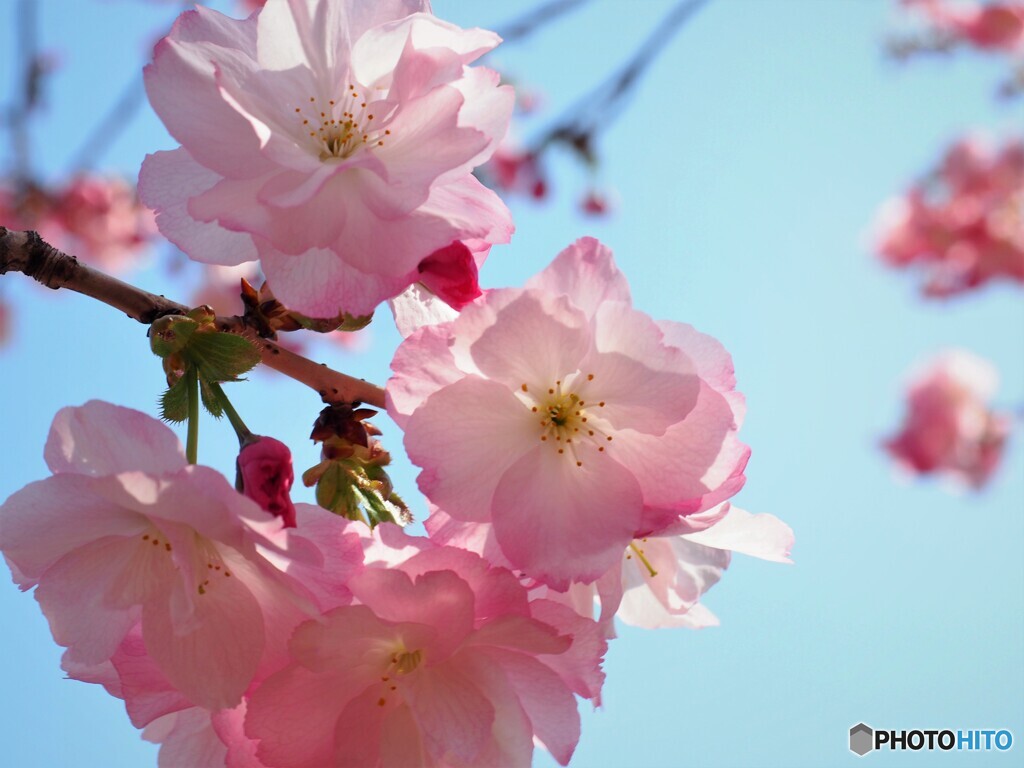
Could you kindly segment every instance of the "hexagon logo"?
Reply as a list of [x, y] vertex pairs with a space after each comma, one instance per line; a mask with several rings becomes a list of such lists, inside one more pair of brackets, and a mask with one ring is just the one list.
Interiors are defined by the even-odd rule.
[[869, 726], [863, 723], [859, 723], [849, 729], [849, 749], [859, 756], [863, 756], [874, 749], [873, 740], [873, 729]]

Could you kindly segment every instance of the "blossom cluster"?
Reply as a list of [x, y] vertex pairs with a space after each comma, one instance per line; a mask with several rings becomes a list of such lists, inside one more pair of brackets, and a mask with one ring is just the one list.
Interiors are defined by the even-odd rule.
[[390, 459], [357, 403], [327, 407], [313, 428], [323, 461], [303, 474], [321, 506], [293, 503], [291, 454], [281, 442], [249, 434], [218, 388], [245, 368], [220, 352], [209, 308], [154, 322], [150, 337], [169, 377], [163, 415], [184, 412], [185, 381], [227, 415], [242, 441], [236, 486], [183, 450], [171, 430], [145, 414], [97, 401], [58, 412], [44, 450], [52, 476], [19, 490], [0, 506], [0, 548], [19, 587], [34, 590], [71, 678], [99, 685], [123, 701], [132, 723], [161, 746], [161, 766], [527, 766], [537, 744], [568, 765], [581, 734], [577, 697], [599, 705], [614, 617], [640, 627], [705, 627], [718, 622], [700, 598], [723, 575], [733, 551], [787, 563], [793, 533], [779, 519], [733, 507], [751, 451], [738, 437], [745, 411], [730, 355], [718, 341], [681, 322], [655, 320], [637, 309], [609, 248], [591, 238], [580, 238], [522, 288], [481, 290], [476, 276], [491, 247], [512, 236], [509, 211], [471, 172], [490, 157], [507, 129], [512, 96], [489, 69], [471, 65], [499, 41], [491, 32], [460, 29], [435, 18], [424, 0], [272, 0], [243, 21], [201, 8], [182, 14], [145, 73], [150, 100], [181, 147], [146, 158], [139, 185], [162, 233], [199, 262], [230, 267], [258, 260], [275, 299], [310, 322], [333, 325], [364, 317], [388, 299], [403, 337], [385, 396], [431, 511], [423, 538], [403, 531], [404, 506], [382, 468]]
[[901, 467], [918, 474], [942, 474], [976, 488], [983, 486], [998, 465], [1010, 430], [1011, 419], [1009, 414], [997, 412], [990, 404], [998, 385], [998, 376], [991, 364], [964, 350], [951, 350], [936, 357], [915, 373], [910, 384], [907, 397], [907, 412], [900, 432], [885, 442], [885, 447]]
[[0, 187], [0, 218], [9, 229], [34, 229], [55, 247], [80, 256], [83, 260], [110, 271], [121, 271], [132, 267], [140, 252], [151, 243], [156, 232], [152, 212], [139, 202], [133, 185], [120, 178], [85, 174], [74, 177], [65, 185], [56, 189], [47, 189], [31, 185], [15, 188]]
[[1024, 282], [1024, 142], [1013, 138], [997, 149], [975, 139], [964, 139], [950, 147], [936, 170], [906, 192], [904, 196], [887, 202], [879, 215], [876, 249], [887, 264], [900, 268], [918, 268], [924, 275], [923, 293], [927, 296], [943, 297], [977, 288], [993, 280]]

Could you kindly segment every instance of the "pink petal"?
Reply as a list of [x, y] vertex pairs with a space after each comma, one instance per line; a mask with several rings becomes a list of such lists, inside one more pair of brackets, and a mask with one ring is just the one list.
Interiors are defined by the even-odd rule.
[[423, 666], [403, 683], [402, 691], [428, 750], [438, 756], [450, 753], [457, 759], [472, 764], [488, 740], [495, 716], [494, 708], [470, 677], [462, 671], [460, 663], [454, 657], [450, 663], [437, 666]]
[[[563, 299], [555, 299], [539, 292], [521, 292], [507, 305], [498, 310], [494, 321], [472, 344], [470, 352], [475, 363], [486, 376], [517, 391], [524, 383], [537, 389], [553, 387], [557, 381], [576, 371], [589, 346], [590, 335], [583, 316]], [[476, 307], [471, 307], [462, 313], [464, 317]]]
[[[176, 624], [172, 611], [173, 599], [151, 600], [143, 608], [142, 627], [146, 648], [171, 683], [194, 703], [212, 710], [234, 707], [240, 702], [242, 694], [253, 680], [264, 648], [264, 633], [263, 616], [257, 602], [240, 578], [221, 577], [212, 579], [193, 603], [198, 621], [196, 628], [184, 633]], [[185, 586], [179, 583], [174, 586], [175, 591], [183, 590]]]
[[686, 536], [688, 540], [710, 547], [737, 552], [776, 562], [791, 563], [789, 556], [794, 540], [792, 529], [776, 517], [769, 514], [752, 514], [733, 505], [726, 516], [716, 524], [700, 532], [690, 534]]
[[520, 654], [494, 649], [487, 651], [488, 657], [501, 669], [515, 690], [520, 702], [530, 719], [537, 737], [560, 764], [567, 765], [580, 738], [580, 719], [574, 697], [559, 677], [547, 667], [536, 659]]
[[56, 474], [68, 472], [96, 476], [109, 475], [138, 470], [155, 476], [175, 472], [186, 465], [183, 449], [173, 431], [160, 422], [141, 412], [92, 399], [81, 407], [67, 407], [60, 410], [54, 418], [44, 451], [44, 456], [51, 471]]
[[209, 712], [197, 707], [193, 707], [186, 710], [167, 715], [151, 724], [142, 735], [144, 739], [161, 744], [157, 764], [161, 768], [175, 768], [181, 766], [192, 768], [224, 768], [227, 749], [217, 736], [211, 725]]
[[447, 322], [458, 316], [458, 312], [419, 283], [415, 283], [389, 302], [399, 332], [405, 339], [421, 327]]
[[372, 608], [381, 621], [417, 624], [436, 629], [436, 635], [430, 643], [431, 653], [434, 663], [449, 656], [472, 630], [474, 617], [474, 597], [466, 582], [450, 571], [436, 571], [416, 576], [415, 581], [403, 572], [371, 568], [356, 575], [350, 582], [350, 588], [357, 599]]
[[170, 132], [201, 165], [222, 175], [240, 178], [258, 176], [270, 168], [259, 154], [259, 139], [249, 124], [222, 96], [214, 80], [214, 61], [238, 51], [251, 57], [255, 52], [256, 24], [254, 20], [236, 21], [201, 6], [180, 16], [169, 36], [158, 43], [154, 52], [154, 61], [143, 70], [150, 102]]
[[69, 648], [67, 655], [69, 662], [81, 664], [96, 664], [110, 659], [127, 633], [139, 620], [139, 610], [129, 605], [111, 604], [110, 596], [115, 590], [136, 549], [135, 541], [120, 538], [106, 537], [76, 548], [47, 570], [36, 590], [35, 596], [48, 620], [55, 642]]
[[[549, 625], [561, 633], [572, 637], [572, 645], [563, 653], [539, 656], [538, 660], [556, 672], [566, 685], [575, 693], [594, 702], [595, 706], [600, 704], [601, 691], [605, 678], [601, 663], [609, 646], [600, 625], [588, 617], [582, 616], [567, 606], [551, 600], [539, 599], [531, 602], [531, 610], [534, 618]], [[620, 568], [609, 569], [618, 573]]]
[[541, 444], [527, 453], [504, 473], [494, 493], [492, 520], [497, 541], [509, 560], [531, 577], [563, 590], [573, 581], [592, 582], [617, 561], [640, 521], [641, 493], [634, 474], [609, 457], [601, 456], [578, 467], [569, 455], [556, 456], [554, 447]]
[[459, 519], [484, 520], [488, 518], [493, 494], [503, 472], [538, 442], [537, 426], [529, 417], [529, 410], [502, 384], [473, 377], [467, 377], [431, 395], [423, 405], [413, 413], [406, 425], [405, 446], [411, 460], [423, 468], [418, 478], [419, 487], [432, 501]]
[[585, 237], [576, 241], [561, 252], [549, 266], [528, 281], [526, 287], [568, 296], [572, 303], [589, 317], [593, 317], [603, 302], [612, 301], [631, 302], [630, 290], [625, 277], [618, 269], [614, 262], [611, 250], [593, 237]]
[[216, 222], [197, 219], [189, 211], [189, 199], [201, 195], [216, 186], [222, 178], [194, 160], [184, 148], [147, 155], [140, 170], [139, 183], [139, 195], [147, 206], [156, 210], [156, 221], [161, 233], [193, 259], [206, 263], [232, 266], [257, 259], [257, 250], [249, 233], [228, 230]]
[[29, 485], [12, 495], [0, 508], [3, 524], [0, 528], [0, 547], [6, 559], [19, 569], [27, 588], [67, 553], [103, 537], [131, 537], [144, 531], [148, 521], [132, 507], [136, 505], [118, 478], [95, 478], [69, 473], [64, 473]]
[[338, 685], [344, 678], [292, 665], [264, 681], [249, 698], [244, 731], [248, 737], [259, 741], [257, 755], [265, 764], [293, 768], [320, 768], [334, 764], [334, 732], [339, 716], [354, 693]]

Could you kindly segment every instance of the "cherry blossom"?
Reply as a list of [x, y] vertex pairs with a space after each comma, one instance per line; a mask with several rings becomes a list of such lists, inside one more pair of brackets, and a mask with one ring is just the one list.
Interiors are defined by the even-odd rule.
[[136, 266], [138, 256], [149, 244], [156, 232], [152, 211], [140, 204], [134, 188], [122, 178], [87, 175], [77, 175], [62, 187], [54, 189], [31, 185], [17, 191], [0, 188], [0, 216], [4, 225], [10, 229], [35, 229], [52, 245], [73, 255], [86, 262], [110, 271], [118, 272]]
[[932, 297], [943, 297], [976, 288], [993, 280], [1024, 282], [1024, 142], [1012, 139], [997, 151], [978, 140], [968, 139], [956, 143], [947, 152], [940, 167], [924, 182], [913, 186], [903, 198], [891, 201], [882, 209], [877, 227], [876, 248], [887, 265], [904, 268], [916, 266], [925, 275], [923, 294]]
[[609, 249], [586, 237], [565, 250], [523, 289], [491, 290], [449, 322], [425, 326], [410, 335], [396, 353], [387, 390], [389, 412], [404, 430], [408, 456], [422, 468], [417, 482], [432, 503], [457, 520], [492, 523], [497, 544], [510, 565], [561, 590], [574, 581], [592, 582], [612, 566], [632, 539], [654, 533], [686, 532], [685, 517], [718, 504], [740, 490], [749, 450], [735, 436], [744, 411], [742, 398], [735, 390], [731, 359], [718, 342], [681, 323], [656, 322], [631, 307], [628, 285], [615, 265]]
[[936, 31], [949, 37], [952, 42], [963, 42], [984, 50], [1018, 51], [1024, 49], [1024, 2], [1009, 0], [986, 3], [957, 2], [953, 3], [946, 0], [904, 0], [904, 6], [919, 10]]
[[907, 392], [907, 412], [900, 432], [886, 441], [884, 446], [900, 467], [917, 474], [942, 473], [976, 488], [986, 484], [999, 464], [1010, 428], [1010, 416], [994, 411], [989, 404], [998, 386], [998, 374], [990, 363], [964, 350], [951, 350], [941, 354], [915, 373]]
[[[607, 637], [614, 637], [613, 617], [617, 616], [626, 624], [652, 629], [671, 627], [699, 628], [718, 624], [717, 617], [699, 601], [703, 594], [719, 580], [730, 562], [732, 551], [776, 562], [790, 563], [789, 553], [794, 541], [792, 529], [773, 515], [749, 513], [726, 502], [709, 510], [687, 517], [690, 533], [645, 537], [629, 543], [618, 562], [591, 584], [573, 583], [565, 593], [556, 592], [536, 584], [531, 593], [564, 603], [583, 616], [592, 617], [595, 603], [600, 606], [599, 622]], [[476, 552], [491, 561], [501, 563], [504, 559], [494, 539], [493, 525], [456, 521], [440, 510], [435, 510], [425, 524], [432, 540]]]
[[513, 226], [501, 200], [472, 176], [471, 170], [489, 157], [506, 130], [514, 99], [510, 88], [499, 86], [496, 72], [468, 65], [500, 42], [495, 34], [478, 29], [464, 30], [430, 16], [426, 0], [390, 0], [368, 4], [347, 0], [269, 0], [263, 9], [241, 22], [202, 7], [181, 15], [168, 37], [160, 42], [145, 75], [151, 103], [181, 148], [148, 156], [139, 177], [142, 196], [156, 211], [159, 230], [196, 261], [230, 265], [258, 259], [275, 295], [290, 308], [312, 317], [363, 316], [419, 279], [418, 265], [432, 253], [457, 241], [507, 242]]
[[[348, 581], [359, 604], [338, 608], [298, 628], [291, 639], [292, 663], [260, 685], [249, 700], [245, 734], [259, 742], [257, 757], [270, 766], [486, 765], [530, 766], [535, 736], [562, 765], [568, 763], [579, 737], [579, 718], [573, 693], [596, 699], [603, 679], [599, 664], [605, 648], [595, 624], [548, 600], [529, 601], [526, 590], [506, 569], [494, 568], [470, 552], [412, 541], [386, 523], [392, 543], [377, 543], [389, 567], [367, 567]], [[401, 562], [397, 553], [404, 550], [413, 553]]]
[[146, 651], [163, 677], [191, 703], [213, 709], [236, 706], [273, 648], [283, 644], [288, 630], [314, 609], [304, 589], [261, 555], [259, 549], [287, 551], [280, 523], [236, 491], [217, 472], [203, 466], [187, 466], [179, 442], [166, 426], [142, 413], [93, 400], [81, 407], [61, 409], [54, 420], [44, 454], [53, 476], [19, 490], [0, 506], [0, 547], [21, 589], [33, 588], [56, 641], [68, 649], [66, 656], [70, 664], [97, 665], [112, 659], [132, 629], [139, 624]]

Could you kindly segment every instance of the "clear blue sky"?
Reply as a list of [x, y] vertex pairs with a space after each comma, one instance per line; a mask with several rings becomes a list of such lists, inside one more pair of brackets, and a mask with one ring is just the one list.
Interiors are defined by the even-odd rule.
[[[603, 137], [601, 178], [618, 189], [620, 208], [609, 220], [583, 219], [574, 208], [586, 178], [564, 158], [555, 164], [555, 197], [546, 207], [512, 200], [518, 231], [510, 246], [495, 249], [481, 276], [487, 285], [519, 285], [574, 238], [589, 233], [609, 243], [631, 281], [636, 304], [654, 317], [686, 321], [722, 340], [731, 352], [750, 413], [741, 433], [753, 452], [739, 506], [780, 516], [797, 532], [793, 567], [737, 558], [706, 600], [723, 625], [699, 632], [623, 630], [607, 656], [603, 710], [585, 711], [575, 766], [811, 766], [856, 764], [846, 747], [847, 729], [859, 721], [886, 728], [1010, 728], [1017, 737], [1013, 755], [949, 757], [950, 765], [1010, 765], [1024, 748], [1024, 462], [1019, 422], [1000, 473], [981, 494], [951, 494], [941, 483], [898, 480], [876, 446], [901, 416], [901, 385], [908, 367], [946, 346], [962, 346], [996, 362], [1003, 378], [998, 400], [1009, 407], [1024, 402], [1024, 308], [1019, 287], [999, 286], [945, 303], [925, 303], [916, 296], [913, 278], [880, 268], [867, 248], [867, 233], [879, 204], [929, 167], [948, 143], [966, 130], [986, 129], [999, 136], [1024, 125], [1024, 105], [997, 104], [991, 97], [1003, 68], [971, 55], [899, 68], [884, 60], [879, 47], [896, 3], [885, 0], [713, 0], [656, 63], [623, 116]], [[0, 499], [46, 473], [41, 450], [55, 410], [96, 397], [154, 413], [163, 375], [140, 326], [86, 299], [42, 291], [14, 274], [0, 279], [0, 293], [16, 306], [18, 327], [15, 343], [0, 353], [0, 431], [6, 442]], [[4, 580], [0, 587], [0, 681], [0, 763], [17, 767], [155, 765], [155, 749], [140, 741], [118, 702], [93, 686], [62, 680], [57, 648], [34, 601]], [[137, 71], [151, 42], [173, 16], [171, 5], [130, 0], [42, 0], [44, 45], [58, 52], [64, 67], [54, 78], [49, 111], [35, 126], [36, 161], [46, 174], [59, 175], [98, 116]], [[491, 60], [546, 93], [550, 116], [604, 78], [672, 5], [668, 0], [599, 0]], [[299, 470], [316, 462], [317, 450], [306, 440], [319, 399], [295, 383], [259, 373], [228, 391], [252, 428], [290, 443]], [[145, 153], [174, 146], [147, 106], [99, 165], [134, 175]], [[385, 310], [374, 325], [372, 351], [354, 357], [320, 345], [318, 358], [357, 375], [383, 382], [396, 337]], [[435, 0], [435, 12], [462, 25], [497, 26], [534, 4]], [[208, 421], [201, 436], [200, 460], [231, 473], [236, 449], [228, 426]], [[0, 88], [10, 94], [11, 2], [0, 11]], [[143, 287], [183, 299], [185, 290], [152, 267], [133, 276]], [[863, 765], [933, 765], [927, 753], [870, 754]], [[397, 485], [415, 499], [413, 468], [398, 458]], [[387, 447], [401, 454], [398, 431], [382, 418]], [[536, 765], [555, 765], [539, 752]]]

